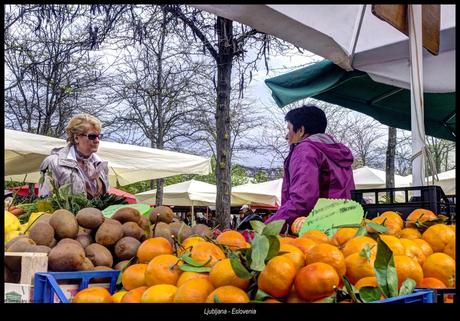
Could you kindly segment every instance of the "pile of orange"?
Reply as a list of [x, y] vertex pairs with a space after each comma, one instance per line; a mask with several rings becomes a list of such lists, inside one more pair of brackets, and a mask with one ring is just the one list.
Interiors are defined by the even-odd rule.
[[[258, 288], [270, 296], [262, 300], [267, 303], [283, 303], [320, 302], [333, 294], [344, 285], [341, 277], [345, 276], [356, 289], [366, 286], [377, 287], [377, 280], [374, 266], [377, 250], [377, 241], [379, 237], [393, 252], [399, 287], [408, 277], [416, 281], [416, 287], [435, 288], [455, 287], [455, 226], [434, 223], [425, 230], [419, 230], [415, 223], [428, 221], [437, 217], [433, 212], [419, 209], [410, 214], [404, 222], [399, 213], [390, 211], [383, 213], [371, 221], [387, 227], [387, 232], [379, 233], [367, 225], [367, 235], [356, 236], [357, 228], [339, 228], [331, 238], [320, 230], [311, 230], [299, 237], [279, 236], [280, 252], [268, 261], [262, 271], [253, 275], [257, 278], [249, 279], [241, 279], [234, 271], [227, 251], [238, 251], [251, 246], [239, 232], [227, 231], [220, 234], [214, 242], [195, 235], [184, 240], [181, 245], [174, 250], [166, 239], [159, 237], [148, 239], [142, 243], [137, 252], [138, 262], [125, 269], [121, 277], [123, 289], [110, 296], [104, 291], [93, 288], [80, 291], [73, 301], [78, 302], [120, 302], [165, 303], [169, 302], [192, 303], [220, 302], [225, 303], [244, 303], [250, 301], [248, 290], [254, 281]], [[210, 267], [211, 272], [183, 272], [180, 267], [184, 262], [179, 258], [186, 251], [195, 262]]]

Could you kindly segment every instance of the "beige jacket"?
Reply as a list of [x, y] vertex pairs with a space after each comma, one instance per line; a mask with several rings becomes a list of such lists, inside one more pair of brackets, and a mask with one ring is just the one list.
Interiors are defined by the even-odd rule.
[[[85, 176], [78, 165], [75, 152], [74, 146], [66, 146], [68, 147], [53, 149], [50, 155], [43, 161], [40, 167], [40, 171], [45, 177], [43, 183], [39, 185], [39, 196], [49, 196], [52, 192], [52, 186], [47, 175], [45, 175], [46, 170], [49, 169], [55, 181], [56, 187], [60, 187], [66, 184], [70, 184], [72, 194], [78, 194], [82, 193], [87, 197]], [[103, 193], [107, 192], [109, 187], [108, 174], [108, 162], [100, 160], [100, 157], [93, 153], [89, 159], [95, 166], [101, 169], [99, 177], [103, 184]]]

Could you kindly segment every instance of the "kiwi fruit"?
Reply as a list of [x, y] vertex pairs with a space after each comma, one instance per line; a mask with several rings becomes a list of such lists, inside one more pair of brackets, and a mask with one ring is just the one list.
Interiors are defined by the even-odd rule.
[[133, 222], [138, 223], [141, 218], [141, 214], [140, 213], [137, 209], [129, 207], [124, 207], [119, 209], [115, 212], [111, 218], [112, 219], [119, 221], [120, 223]]
[[51, 248], [47, 246], [43, 245], [37, 245], [33, 247], [32, 246], [32, 251], [38, 253], [44, 253], [49, 254], [49, 253], [51, 250]]
[[98, 228], [95, 237], [95, 241], [103, 246], [108, 247], [115, 244], [119, 240], [123, 237], [123, 230], [122, 225], [119, 221], [112, 219], [106, 219], [102, 225]]
[[79, 268], [80, 271], [92, 271], [94, 270], [94, 266], [91, 260], [87, 257], [85, 257], [80, 267]]
[[54, 239], [54, 235], [55, 233], [53, 227], [49, 224], [45, 222], [38, 222], [34, 224], [33, 224], [31, 228], [28, 230], [28, 234], [29, 238], [33, 240], [37, 245], [44, 245], [48, 246], [52, 241]]
[[50, 220], [52, 216], [53, 215], [49, 213], [45, 213], [41, 215], [33, 222], [35, 223], [42, 222], [49, 223]]
[[[111, 278], [97, 277], [99, 278], [94, 278], [90, 280], [90, 283], [109, 283], [111, 282]], [[109, 270], [113, 270], [115, 269], [105, 266], [95, 266], [93, 271], [102, 271]]]
[[145, 232], [137, 223], [133, 222], [127, 222], [122, 225], [123, 232], [123, 236], [126, 237], [128, 236], [136, 238], [137, 240], [141, 240], [146, 237], [145, 236]]
[[[10, 246], [7, 250], [7, 252], [33, 252], [33, 247], [36, 245], [34, 241], [29, 238], [20, 238]], [[13, 272], [19, 272], [21, 269], [21, 256], [5, 256], [5, 263], [9, 269]]]
[[144, 231], [148, 229], [150, 225], [149, 218], [146, 216], [141, 216], [140, 220], [139, 220], [138, 224]]
[[25, 235], [21, 234], [22, 235], [19, 235], [15, 237], [6, 243], [4, 247], [5, 249], [5, 251], [14, 243], [18, 240], [24, 238], [29, 238]]
[[77, 241], [80, 243], [83, 248], [85, 248], [91, 244], [94, 243], [93, 238], [91, 235], [92, 234], [81, 233], [83, 234], [78, 234], [76, 240]]
[[77, 213], [76, 217], [78, 224], [84, 228], [91, 229], [97, 229], [104, 221], [104, 217], [102, 213], [99, 209], [95, 208], [83, 208]]
[[50, 270], [55, 271], [78, 271], [83, 263], [85, 258], [85, 253], [82, 247], [73, 243], [67, 242], [59, 244], [52, 248], [48, 255], [48, 265]]
[[115, 270], [121, 270], [123, 269], [129, 264], [130, 260], [124, 260], [119, 262], [112, 268]]
[[172, 222], [173, 218], [173, 212], [170, 207], [164, 206], [159, 206], [154, 208], [149, 216], [150, 222], [153, 224], [158, 221], [163, 222], [168, 224]]
[[212, 238], [212, 233], [211, 229], [207, 226], [203, 224], [195, 224], [191, 229], [192, 235], [199, 235], [203, 237], [207, 237]]
[[85, 251], [86, 257], [88, 257], [92, 262], [94, 266], [103, 266], [112, 267], [113, 263], [113, 257], [111, 252], [105, 247], [97, 243], [93, 243], [86, 247]]
[[53, 239], [49, 245], [47, 245], [51, 248], [55, 247], [57, 245], [57, 241], [54, 237]]
[[169, 225], [163, 222], [158, 222], [160, 223], [157, 223], [155, 228], [153, 232], [153, 229], [155, 225], [152, 225], [152, 237], [163, 237], [167, 239], [169, 241], [172, 246], [174, 246], [174, 242], [172, 238], [172, 233], [170, 228]]
[[129, 236], [125, 237], [124, 237], [118, 241], [115, 245], [114, 250], [115, 254], [118, 259], [125, 260], [131, 259], [132, 257], [136, 256], [137, 250], [141, 244], [140, 241], [135, 238]]
[[49, 221], [49, 223], [54, 229], [57, 239], [70, 238], [74, 238], [78, 235], [79, 226], [74, 214], [64, 209], [57, 209], [52, 215]]
[[191, 235], [192, 235], [192, 229], [187, 225], [183, 222], [173, 222], [169, 224], [169, 225], [172, 235], [180, 242], [181, 242], [187, 238]]
[[82, 248], [83, 248], [83, 247], [80, 242], [76, 241], [78, 240], [67, 238], [63, 238], [65, 239], [61, 239], [59, 242], [58, 241], [56, 246], [58, 246], [62, 244], [70, 244], [68, 243], [73, 244], [79, 246]]

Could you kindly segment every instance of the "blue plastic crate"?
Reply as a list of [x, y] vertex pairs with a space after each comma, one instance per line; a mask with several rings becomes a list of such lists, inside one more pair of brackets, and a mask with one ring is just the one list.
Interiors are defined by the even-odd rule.
[[65, 296], [57, 281], [58, 280], [70, 280], [74, 279], [80, 281], [79, 291], [87, 288], [91, 279], [96, 278], [110, 278], [110, 284], [109, 291], [111, 294], [115, 293], [117, 280], [120, 272], [119, 270], [105, 270], [101, 271], [70, 272], [41, 272], [35, 273], [34, 280], [34, 294], [33, 303], [54, 303], [54, 295], [56, 294], [61, 303], [70, 303], [68, 299]]
[[414, 292], [408, 295], [389, 298], [372, 302], [370, 303], [405, 303], [403, 304], [410, 303], [435, 303], [435, 294], [433, 290], [431, 289], [414, 289]]
[[[436, 289], [428, 289], [434, 291], [435, 300], [434, 303], [438, 303], [441, 304], [445, 303], [446, 296], [449, 295], [453, 295], [453, 300], [455, 304], [457, 302], [456, 295], [456, 288], [438, 288]], [[417, 290], [429, 290], [426, 288], [417, 288]]]

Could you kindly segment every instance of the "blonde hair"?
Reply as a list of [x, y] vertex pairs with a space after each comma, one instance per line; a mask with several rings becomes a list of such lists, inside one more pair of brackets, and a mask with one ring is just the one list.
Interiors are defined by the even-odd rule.
[[68, 145], [75, 145], [75, 135], [84, 134], [87, 129], [85, 125], [88, 124], [93, 125], [99, 132], [102, 127], [102, 123], [95, 117], [89, 114], [82, 113], [74, 116], [70, 121], [66, 127], [67, 139]]

